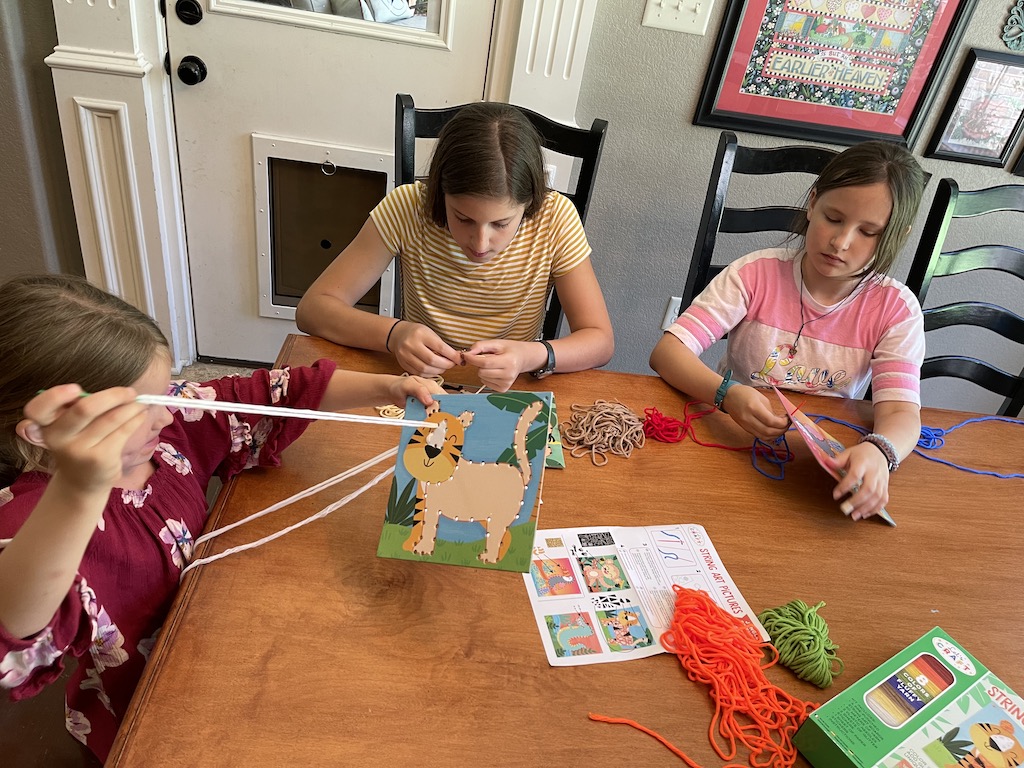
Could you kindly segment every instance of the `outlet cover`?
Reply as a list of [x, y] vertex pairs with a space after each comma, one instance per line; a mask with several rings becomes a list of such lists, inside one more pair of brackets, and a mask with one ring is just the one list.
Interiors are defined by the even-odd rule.
[[681, 312], [681, 297], [676, 297], [672, 296], [668, 301], [662, 323], [662, 330], [667, 330], [676, 320]]
[[714, 0], [647, 0], [641, 25], [703, 36], [706, 32]]

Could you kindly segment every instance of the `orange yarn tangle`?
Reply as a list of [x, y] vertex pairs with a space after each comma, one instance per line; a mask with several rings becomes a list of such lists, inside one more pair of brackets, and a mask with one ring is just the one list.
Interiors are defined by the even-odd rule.
[[[709, 728], [709, 738], [716, 753], [724, 760], [733, 761], [740, 746], [749, 751], [749, 765], [758, 768], [781, 768], [793, 765], [798, 755], [791, 738], [816, 704], [794, 698], [767, 680], [763, 671], [777, 662], [778, 654], [774, 647], [755, 638], [750, 628], [718, 606], [706, 593], [675, 585], [676, 603], [672, 627], [659, 638], [663, 646], [678, 657], [689, 679], [709, 685], [709, 693], [715, 704], [715, 712]], [[692, 768], [701, 767], [659, 734], [631, 720], [590, 713], [590, 720], [630, 725], [654, 737]], [[741, 764], [729, 762], [726, 768], [742, 768]], [[764, 662], [764, 651], [768, 651], [772, 658]]]

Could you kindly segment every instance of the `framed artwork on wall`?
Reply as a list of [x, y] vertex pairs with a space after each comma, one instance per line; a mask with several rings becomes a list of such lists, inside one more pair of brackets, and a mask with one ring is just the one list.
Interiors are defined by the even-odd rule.
[[925, 156], [1000, 167], [1005, 166], [1024, 125], [1024, 56], [1001, 52], [972, 49], [968, 53], [928, 146]]
[[699, 125], [847, 145], [867, 139], [889, 139], [913, 146], [933, 96], [935, 83], [941, 82], [978, 0], [922, 0], [898, 5], [874, 0], [729, 0], [693, 123]]

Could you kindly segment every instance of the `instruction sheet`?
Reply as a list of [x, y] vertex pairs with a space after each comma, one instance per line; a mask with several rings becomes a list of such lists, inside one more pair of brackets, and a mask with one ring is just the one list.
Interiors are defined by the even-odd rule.
[[766, 641], [770, 638], [747, 604], [718, 555], [703, 526], [693, 524], [640, 527], [604, 527], [540, 530], [536, 532], [530, 569], [524, 577], [548, 660], [552, 667], [623, 661], [665, 652], [658, 638], [672, 625], [675, 603], [674, 585], [707, 592], [724, 610], [744, 623], [753, 637]]

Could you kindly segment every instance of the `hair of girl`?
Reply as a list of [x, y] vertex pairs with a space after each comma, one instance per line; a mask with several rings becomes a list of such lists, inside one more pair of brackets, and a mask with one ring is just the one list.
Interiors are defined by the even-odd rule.
[[433, 223], [442, 228], [447, 227], [446, 194], [476, 196], [511, 201], [525, 206], [524, 218], [529, 218], [540, 209], [547, 191], [543, 169], [542, 138], [527, 116], [514, 106], [493, 102], [483, 102], [463, 106], [441, 131], [431, 160], [426, 191], [426, 208]]
[[907, 149], [892, 142], [876, 140], [863, 142], [847, 149], [835, 157], [826, 165], [805, 198], [803, 208], [794, 221], [794, 238], [806, 236], [808, 225], [806, 211], [812, 192], [817, 198], [831, 190], [847, 187], [885, 183], [890, 191], [892, 206], [889, 220], [879, 238], [873, 259], [868, 268], [876, 275], [887, 275], [891, 271], [915, 221], [926, 181], [926, 175], [917, 161]]
[[154, 321], [132, 305], [94, 286], [81, 277], [57, 274], [18, 277], [0, 285], [0, 359], [5, 363], [0, 368], [0, 488], [9, 485], [21, 472], [48, 468], [45, 450], [24, 441], [15, 434], [15, 426], [23, 418], [22, 408], [39, 390], [66, 383], [78, 383], [86, 392], [96, 392], [113, 386], [129, 386], [144, 374], [159, 352], [171, 360], [168, 342]]

